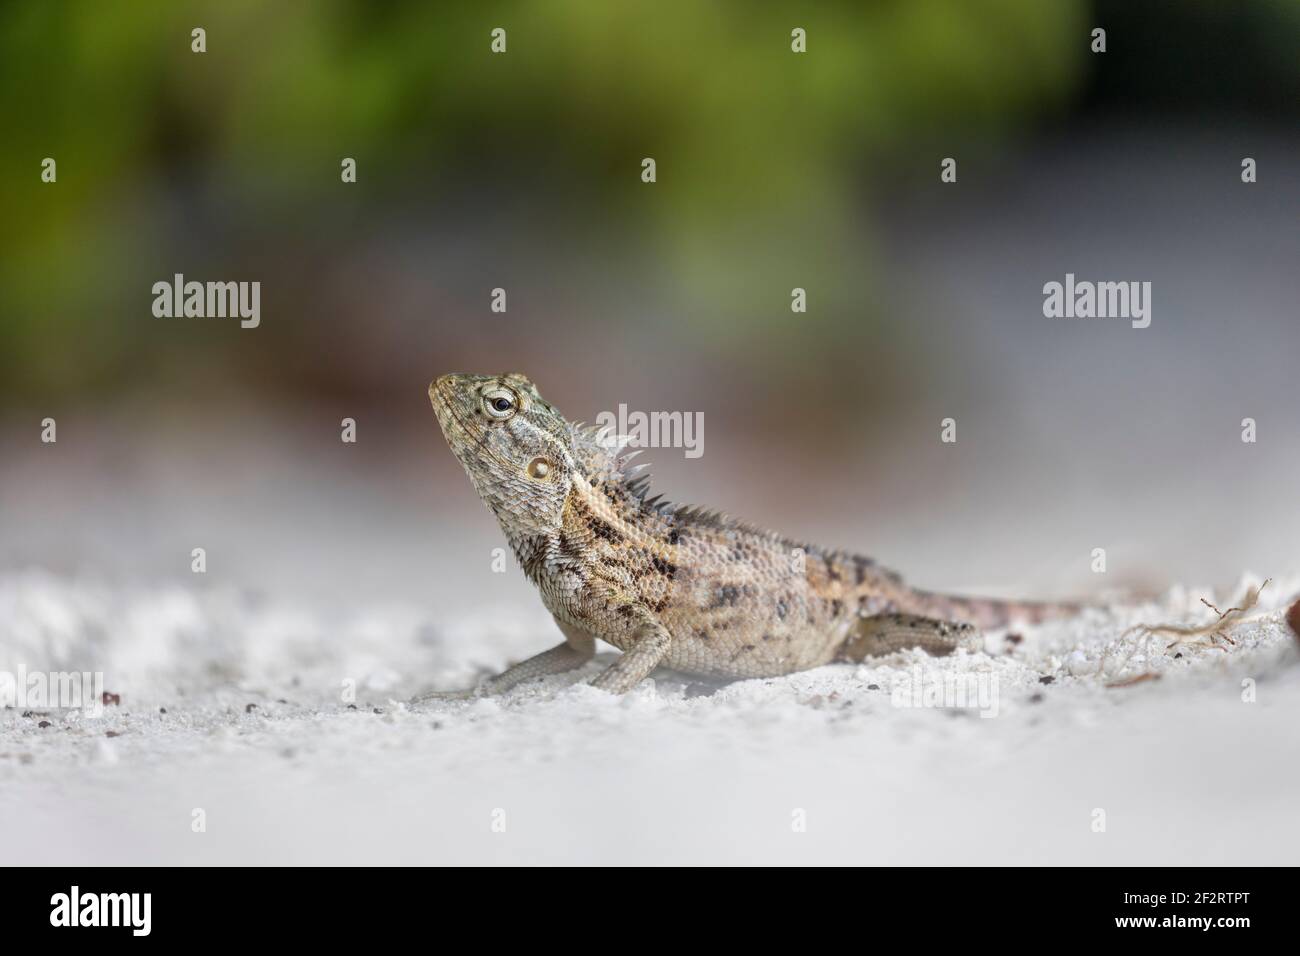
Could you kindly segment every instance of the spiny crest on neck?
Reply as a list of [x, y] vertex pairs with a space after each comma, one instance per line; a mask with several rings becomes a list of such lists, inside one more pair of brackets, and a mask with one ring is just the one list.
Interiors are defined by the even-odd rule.
[[652, 476], [647, 463], [631, 464], [641, 453], [641, 449], [626, 450], [630, 440], [627, 436], [616, 435], [610, 428], [578, 424], [572, 426], [575, 457], [578, 469], [591, 487], [599, 493], [603, 492], [616, 504], [624, 504], [643, 514], [666, 520], [670, 525], [733, 529], [764, 535], [772, 533], [736, 521], [723, 512], [689, 505], [677, 505], [660, 494], [650, 495]]
[[738, 521], [726, 512], [692, 505], [676, 505], [661, 494], [650, 495], [650, 464], [632, 464], [632, 460], [641, 454], [641, 449], [627, 450], [631, 438], [616, 433], [610, 428], [580, 423], [573, 426], [573, 454], [577, 467], [593, 489], [601, 490], [617, 503], [623, 497], [628, 504], [644, 514], [665, 520], [672, 527], [710, 528], [725, 532], [740, 532], [766, 538], [781, 538], [776, 532]]
[[572, 426], [575, 460], [583, 476], [592, 487], [604, 490], [611, 495], [620, 494], [638, 508], [663, 514], [670, 514], [674, 507], [660, 496], [650, 496], [651, 474], [647, 463], [632, 463], [641, 453], [641, 449], [627, 450], [631, 440], [628, 436], [616, 434], [609, 426], [599, 427], [580, 423]]

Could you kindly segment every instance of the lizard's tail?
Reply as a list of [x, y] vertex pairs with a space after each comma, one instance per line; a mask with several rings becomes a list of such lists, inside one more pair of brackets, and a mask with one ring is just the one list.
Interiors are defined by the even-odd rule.
[[938, 619], [971, 623], [982, 629], [992, 629], [1015, 625], [1034, 625], [1048, 620], [1074, 616], [1091, 605], [1078, 602], [1038, 602], [962, 597], [911, 589], [906, 595], [900, 596], [899, 605], [906, 612]]

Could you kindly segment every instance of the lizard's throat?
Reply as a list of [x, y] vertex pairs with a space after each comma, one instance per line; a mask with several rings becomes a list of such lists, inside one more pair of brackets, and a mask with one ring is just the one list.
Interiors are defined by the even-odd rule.
[[558, 514], [551, 515], [549, 502], [521, 497], [510, 488], [491, 482], [480, 483], [476, 480], [474, 484], [484, 502], [496, 518], [512, 547], [519, 541], [558, 530], [562, 519]]

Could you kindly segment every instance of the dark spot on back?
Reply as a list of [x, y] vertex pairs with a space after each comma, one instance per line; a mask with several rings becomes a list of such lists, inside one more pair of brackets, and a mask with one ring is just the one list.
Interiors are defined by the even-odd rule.
[[612, 544], [618, 544], [624, 540], [624, 536], [605, 520], [593, 515], [588, 515], [586, 519], [590, 528], [598, 537]]
[[671, 580], [675, 575], [677, 571], [677, 566], [656, 555], [652, 559], [651, 564], [655, 571], [667, 578]]
[[735, 606], [739, 600], [742, 592], [740, 587], [733, 585], [721, 585], [717, 590], [714, 600], [709, 606], [710, 609], [718, 608], [726, 606]]

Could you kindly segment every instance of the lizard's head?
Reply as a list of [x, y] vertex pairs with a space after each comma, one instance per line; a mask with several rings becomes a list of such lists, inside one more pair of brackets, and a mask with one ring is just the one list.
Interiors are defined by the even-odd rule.
[[571, 426], [524, 375], [513, 373], [501, 376], [450, 374], [439, 377], [429, 388], [430, 399], [447, 442], [464, 467], [481, 498], [497, 516], [507, 533], [531, 534], [559, 527], [575, 469]]

